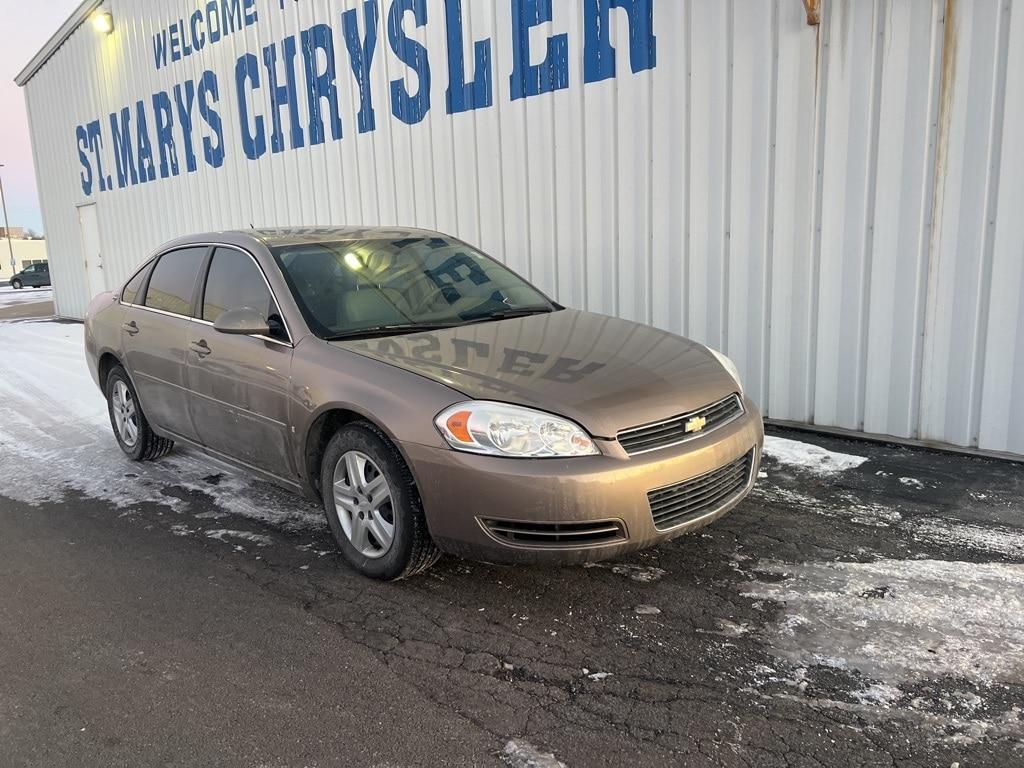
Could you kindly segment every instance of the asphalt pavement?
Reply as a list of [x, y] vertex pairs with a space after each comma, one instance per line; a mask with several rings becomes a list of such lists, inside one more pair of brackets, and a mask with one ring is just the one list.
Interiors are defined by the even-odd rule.
[[[429, 575], [384, 585], [355, 576], [333, 552], [326, 528], [290, 530], [228, 513], [210, 496], [187, 487], [163, 489], [176, 506], [145, 502], [122, 508], [71, 491], [57, 503], [0, 499], [0, 737], [7, 766], [79, 765], [402, 766], [527, 764], [523, 751], [502, 758], [506, 745], [547, 754], [569, 766], [676, 765], [1020, 765], [1024, 687], [1020, 666], [984, 677], [917, 674], [921, 670], [824, 658], [810, 636], [806, 656], [785, 635], [790, 601], [763, 596], [805, 564], [954, 563], [958, 572], [987, 564], [1016, 569], [1005, 574], [1006, 599], [1021, 600], [1021, 552], [1009, 548], [1024, 539], [1021, 468], [1013, 464], [788, 434], [868, 461], [824, 479], [767, 458], [760, 489], [735, 512], [702, 532], [614, 564], [585, 568], [512, 568], [445, 559]], [[853, 598], [867, 604], [895, 603], [914, 592], [896, 569]], [[992, 653], [1013, 653], [1024, 640], [1012, 625]], [[872, 685], [899, 688], [897, 699], [871, 698]], [[286, 494], [267, 487], [264, 503], [295, 503]], [[950, 526], [944, 535], [919, 535], [936, 519]], [[994, 551], [977, 532], [997, 533]], [[880, 509], [899, 513], [880, 528]], [[807, 586], [805, 598], [826, 588], [821, 583]], [[884, 642], [888, 630], [879, 622], [874, 636]], [[844, 643], [824, 641], [839, 655]], [[804, 605], [801, 621], [815, 621]]]
[[7, 766], [464, 766], [941, 766], [1021, 766], [1024, 757], [1024, 465], [794, 432], [772, 431], [757, 488], [733, 513], [697, 533], [620, 561], [572, 568], [513, 568], [445, 558], [426, 575], [386, 585], [355, 576], [335, 552], [320, 508], [193, 452], [177, 450], [158, 462], [132, 465], [116, 447], [101, 396], [84, 367], [81, 325], [31, 320], [0, 323], [0, 674], [0, 765]]

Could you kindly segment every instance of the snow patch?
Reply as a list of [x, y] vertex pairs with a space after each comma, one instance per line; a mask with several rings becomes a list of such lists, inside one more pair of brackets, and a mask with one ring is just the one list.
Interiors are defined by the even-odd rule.
[[916, 523], [912, 534], [914, 539], [938, 545], [953, 546], [999, 554], [1011, 558], [1024, 559], [1024, 530], [1013, 529], [996, 526], [980, 526], [943, 519], [927, 519]]
[[842, 471], [855, 468], [867, 461], [865, 457], [831, 451], [816, 445], [773, 436], [766, 436], [764, 440], [763, 454], [771, 457], [781, 463], [824, 476], [832, 475]]
[[902, 698], [904, 694], [898, 687], [878, 683], [867, 686], [866, 688], [852, 693], [853, 698], [860, 704], [879, 706], [886, 708], [890, 708]]
[[523, 740], [511, 739], [506, 744], [502, 753], [503, 760], [513, 768], [568, 768], [565, 764], [560, 761], [551, 753], [541, 752], [538, 748]]
[[[16, 290], [8, 285], [0, 287], [0, 308], [39, 302], [50, 301], [53, 299], [52, 288], [33, 288], [29, 287]], [[8, 283], [10, 278], [5, 278]]]
[[218, 529], [205, 532], [207, 537], [215, 539], [224, 543], [228, 543], [227, 538], [233, 538], [251, 542], [261, 546], [267, 546], [273, 543], [273, 539], [271, 537], [246, 531], [242, 531], [226, 529]]
[[[126, 510], [143, 503], [156, 503], [183, 512], [191, 510], [193, 500], [211, 502], [214, 509], [196, 514], [211, 517], [231, 513], [286, 528], [319, 530], [323, 528], [322, 512], [310, 503], [266, 484], [202, 454], [180, 449], [158, 462], [132, 464], [119, 449], [113, 435], [104, 398], [90, 376], [84, 358], [83, 325], [48, 321], [0, 322], [0, 358], [5, 361], [0, 383], [0, 476], [4, 476], [3, 495], [33, 505], [61, 500], [67, 492], [78, 492]], [[212, 470], [220, 475], [216, 483], [210, 482]]]
[[743, 585], [745, 596], [775, 601], [781, 608], [779, 619], [770, 630], [772, 652], [798, 666], [824, 665], [858, 670], [870, 679], [892, 682], [955, 677], [983, 683], [1024, 683], [1024, 565], [923, 560], [882, 560], [870, 563], [833, 562], [795, 565], [764, 562], [755, 570], [784, 579]]

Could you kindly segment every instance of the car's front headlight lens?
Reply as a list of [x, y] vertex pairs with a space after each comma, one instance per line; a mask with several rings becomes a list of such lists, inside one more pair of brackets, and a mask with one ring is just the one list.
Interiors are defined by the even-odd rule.
[[567, 419], [530, 408], [489, 401], [471, 401], [451, 406], [437, 416], [434, 422], [447, 442], [455, 449], [476, 453], [510, 457], [533, 458], [586, 456], [600, 453], [593, 441], [582, 428]]
[[733, 361], [725, 355], [718, 351], [709, 347], [705, 347], [718, 361], [734, 380], [738, 388], [741, 395], [743, 394], [743, 386], [740, 377], [739, 370]]

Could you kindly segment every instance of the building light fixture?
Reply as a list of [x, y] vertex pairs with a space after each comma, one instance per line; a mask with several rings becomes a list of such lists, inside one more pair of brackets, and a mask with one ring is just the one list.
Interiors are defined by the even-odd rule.
[[111, 34], [114, 28], [113, 15], [109, 12], [100, 10], [94, 13], [91, 20], [95, 30], [103, 34]]

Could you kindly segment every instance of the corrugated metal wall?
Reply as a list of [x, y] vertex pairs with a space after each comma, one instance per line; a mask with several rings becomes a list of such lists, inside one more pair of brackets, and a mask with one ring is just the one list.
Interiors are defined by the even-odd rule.
[[[194, 10], [201, 3], [108, 0], [118, 26], [108, 38], [83, 26], [29, 82], [27, 96], [59, 311], [81, 317], [87, 301], [75, 206], [86, 201], [79, 183], [74, 128], [211, 69], [220, 77], [226, 161], [216, 171], [200, 162], [198, 172], [92, 197], [98, 207], [107, 278], [112, 286], [155, 245], [184, 232], [232, 227], [342, 223], [419, 225], [456, 234], [510, 264], [564, 303], [652, 323], [723, 349], [737, 361], [752, 394], [771, 418], [1024, 454], [1024, 144], [1005, 138], [1024, 136], [1024, 5], [1018, 0], [825, 0], [821, 27], [807, 27], [801, 0], [653, 0], [658, 63], [649, 71], [631, 72], [628, 14], [613, 7], [609, 34], [618, 54], [616, 78], [583, 83], [583, 0], [553, 2], [553, 19], [529, 33], [534, 62], [543, 57], [547, 37], [567, 33], [570, 83], [564, 90], [515, 101], [509, 97], [513, 31], [509, 0], [463, 1], [466, 62], [472, 73], [473, 40], [492, 38], [494, 107], [446, 115], [447, 45], [443, 0], [427, 0], [428, 24], [417, 29], [407, 15], [406, 32], [426, 46], [432, 70], [432, 107], [421, 124], [408, 126], [390, 115], [389, 84], [394, 77], [417, 83], [387, 44], [388, 0], [382, 0], [371, 80], [377, 129], [357, 133], [358, 89], [350, 69], [340, 15], [357, 0], [260, 0], [259, 24], [158, 72], [153, 67], [152, 34]], [[234, 95], [235, 59], [316, 23], [330, 23], [334, 33], [344, 139], [250, 161], [243, 154]], [[255, 109], [269, 114], [261, 93]]]

